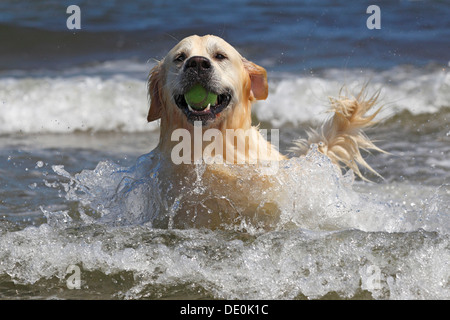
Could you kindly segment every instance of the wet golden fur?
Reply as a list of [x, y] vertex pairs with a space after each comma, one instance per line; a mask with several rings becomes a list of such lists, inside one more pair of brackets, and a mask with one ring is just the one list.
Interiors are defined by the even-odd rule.
[[360, 149], [367, 151], [372, 150], [380, 152], [385, 152], [377, 147], [365, 134], [363, 130], [372, 126], [377, 122], [373, 120], [380, 113], [381, 107], [368, 116], [367, 113], [372, 110], [376, 103], [379, 95], [379, 91], [367, 99], [365, 93], [365, 88], [363, 88], [356, 97], [350, 98], [345, 95], [340, 94], [338, 98], [330, 98], [330, 110], [333, 114], [318, 130], [310, 129], [308, 132], [308, 138], [294, 141], [295, 146], [290, 150], [297, 155], [306, 154], [310, 147], [313, 143], [318, 145], [318, 150], [327, 156], [337, 165], [352, 169], [362, 179], [366, 180], [359, 169], [358, 165], [378, 175], [378, 173], [365, 161], [360, 152]]
[[[259, 156], [258, 149], [261, 144], [266, 144], [271, 151], [268, 156], [269, 161], [286, 159], [261, 136], [257, 127], [251, 125], [251, 106], [254, 101], [267, 99], [268, 93], [268, 87], [266, 70], [241, 56], [233, 47], [219, 37], [207, 35], [203, 37], [195, 36], [188, 37], [179, 42], [153, 69], [150, 74], [148, 87], [151, 103], [148, 115], [148, 121], [161, 120], [161, 131], [158, 150], [169, 155], [176, 142], [171, 141], [171, 133], [178, 128], [183, 128], [193, 132], [193, 125], [187, 121], [186, 117], [176, 106], [173, 100], [173, 96], [180, 82], [181, 66], [173, 61], [178, 53], [182, 52], [188, 56], [204, 56], [211, 60], [214, 69], [215, 75], [220, 81], [222, 85], [232, 87], [234, 93], [233, 100], [229, 107], [216, 117], [215, 121], [202, 129], [216, 128], [225, 134], [225, 129], [244, 130], [249, 130], [253, 133], [242, 138], [247, 140], [245, 154], [235, 155], [235, 162], [244, 159], [248, 161]], [[318, 130], [311, 130], [308, 134], [308, 139], [302, 139], [295, 141], [295, 147], [291, 150], [300, 155], [306, 153], [312, 143], [318, 144], [320, 152], [324, 153], [337, 165], [349, 167], [358, 175], [362, 177], [358, 164], [373, 171], [361, 156], [360, 149], [366, 150], [371, 149], [380, 151], [362, 131], [374, 124], [373, 120], [379, 110], [370, 115], [366, 115], [376, 103], [377, 94], [366, 100], [363, 89], [357, 97], [351, 98], [342, 95], [336, 99], [331, 99], [331, 111], [335, 114]], [[223, 139], [223, 159], [230, 150], [235, 151], [238, 138], [231, 141], [227, 139]], [[226, 54], [227, 62], [217, 61], [213, 57], [216, 52], [222, 52]]]
[[[179, 228], [201, 227], [218, 228], [249, 223], [264, 228], [272, 228], [277, 222], [280, 216], [277, 199], [283, 195], [277, 193], [279, 182], [276, 174], [263, 174], [257, 169], [249, 169], [239, 166], [230, 166], [215, 162], [203, 168], [200, 178], [198, 173], [199, 167], [193, 165], [197, 159], [195, 153], [191, 154], [191, 161], [187, 164], [174, 165], [171, 153], [179, 142], [172, 139], [173, 132], [178, 129], [187, 130], [190, 134], [190, 143], [193, 150], [195, 133], [198, 129], [203, 133], [209, 129], [215, 129], [222, 133], [223, 140], [214, 139], [214, 143], [223, 147], [214, 149], [214, 156], [220, 156], [228, 162], [253, 164], [257, 161], [268, 161], [277, 164], [287, 158], [262, 136], [258, 127], [252, 126], [251, 109], [253, 101], [266, 99], [268, 95], [268, 87], [266, 70], [241, 56], [234, 48], [222, 39], [214, 36], [191, 36], [180, 41], [151, 71], [148, 83], [148, 90], [151, 101], [147, 119], [153, 121], [160, 119], [160, 140], [154, 152], [161, 159], [158, 163], [158, 173], [160, 186], [166, 198], [176, 201], [169, 208], [169, 212], [154, 221], [156, 226], [168, 225]], [[308, 134], [308, 138], [295, 141], [292, 151], [299, 156], [306, 153], [312, 144], [318, 144], [318, 150], [330, 158], [338, 168], [348, 167], [361, 176], [358, 166], [372, 169], [361, 156], [360, 149], [380, 151], [362, 131], [372, 125], [379, 110], [367, 115], [375, 106], [377, 94], [367, 99], [363, 89], [360, 94], [353, 98], [342, 95], [330, 100], [332, 116], [317, 130], [311, 130]], [[226, 108], [218, 109], [213, 120], [203, 122], [201, 127], [194, 125], [189, 113], [176, 98], [182, 96], [186, 91], [186, 68], [187, 60], [196, 57], [201, 57], [210, 60], [210, 79], [215, 91], [230, 90], [232, 98]], [[236, 133], [230, 139], [225, 133], [230, 129]], [[245, 150], [237, 148], [241, 142], [245, 142]], [[202, 142], [202, 151], [211, 144]], [[227, 59], [218, 59], [217, 53], [224, 55]], [[260, 150], [270, 150], [262, 154]], [[181, 52], [183, 59], [179, 59]]]
[[[181, 67], [173, 61], [177, 54], [183, 52], [190, 56], [203, 56], [211, 59], [216, 79], [220, 80], [222, 86], [233, 88], [233, 99], [229, 106], [219, 114], [214, 122], [202, 128], [203, 131], [213, 128], [221, 131], [226, 138], [226, 130], [231, 129], [246, 134], [237, 134], [236, 139], [223, 139], [223, 159], [227, 159], [227, 152], [232, 152], [235, 163], [249, 162], [259, 155], [259, 147], [268, 148], [271, 152], [267, 153], [268, 160], [280, 160], [285, 158], [267, 142], [261, 135], [258, 129], [251, 124], [251, 104], [256, 100], [263, 100], [267, 98], [268, 94], [267, 74], [265, 69], [245, 59], [230, 45], [220, 38], [213, 36], [200, 37], [192, 36], [184, 39], [171, 50], [164, 59], [157, 64], [151, 72], [148, 85], [151, 103], [147, 121], [161, 120], [161, 132], [158, 148], [169, 155], [176, 142], [171, 141], [171, 134], [174, 130], [182, 128], [189, 130], [193, 137], [193, 126], [175, 104], [173, 98], [174, 92], [180, 81]], [[246, 146], [245, 154], [235, 153], [235, 147], [239, 139], [250, 139]], [[217, 52], [226, 52], [227, 62], [216, 61], [213, 56]]]

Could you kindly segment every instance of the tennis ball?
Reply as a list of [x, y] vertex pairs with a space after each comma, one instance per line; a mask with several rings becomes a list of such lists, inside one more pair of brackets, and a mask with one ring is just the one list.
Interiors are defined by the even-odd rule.
[[209, 104], [214, 105], [217, 100], [217, 95], [211, 92], [209, 92], [199, 84], [195, 84], [184, 96], [186, 101], [188, 105], [190, 105], [193, 109], [198, 110], [202, 110], [206, 108]]

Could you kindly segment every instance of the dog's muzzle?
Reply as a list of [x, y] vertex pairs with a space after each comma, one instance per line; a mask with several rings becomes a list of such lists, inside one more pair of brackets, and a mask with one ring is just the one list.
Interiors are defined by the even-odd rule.
[[[176, 104], [183, 112], [191, 123], [197, 121], [201, 121], [203, 126], [207, 125], [215, 120], [218, 115], [230, 104], [232, 97], [232, 90], [221, 88], [213, 78], [213, 67], [210, 60], [208, 58], [200, 56], [195, 56], [188, 59], [183, 66], [182, 87], [183, 87], [182, 94], [178, 94], [173, 97]], [[190, 90], [195, 84], [199, 84], [209, 92], [211, 92], [218, 96], [215, 104], [206, 106], [201, 110], [196, 110], [189, 106], [185, 99], [184, 94]]]

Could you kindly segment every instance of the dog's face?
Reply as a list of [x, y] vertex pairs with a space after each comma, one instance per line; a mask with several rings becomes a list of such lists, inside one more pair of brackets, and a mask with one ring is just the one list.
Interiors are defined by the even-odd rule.
[[[161, 127], [168, 125], [174, 128], [192, 126], [195, 121], [201, 121], [203, 127], [215, 127], [224, 126], [228, 128], [235, 127], [241, 128], [244, 122], [251, 124], [250, 103], [256, 99], [266, 99], [268, 92], [266, 70], [260, 67], [242, 57], [232, 46], [219, 37], [211, 36], [191, 36], [180, 41], [152, 71], [149, 82], [149, 91], [151, 103], [147, 121], [151, 121], [162, 118]], [[218, 96], [215, 103], [200, 110], [191, 108], [186, 101], [184, 96], [195, 84], [199, 84], [209, 92]]]

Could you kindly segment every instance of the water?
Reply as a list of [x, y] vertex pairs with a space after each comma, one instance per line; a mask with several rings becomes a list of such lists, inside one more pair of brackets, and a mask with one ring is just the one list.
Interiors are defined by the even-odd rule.
[[[382, 30], [368, 30], [365, 25], [367, 3], [340, 6], [328, 1], [268, 3], [261, 2], [179, 3], [176, 7], [165, 2], [147, 2], [90, 4], [86, 2], [29, 2], [25, 11], [11, 0], [0, 3], [0, 112], [0, 298], [5, 299], [29, 298], [142, 299], [186, 298], [238, 299], [449, 299], [450, 169], [450, 138], [449, 5], [444, 2], [399, 1], [379, 4], [382, 14]], [[385, 105], [379, 126], [367, 132], [387, 154], [366, 155], [366, 159], [384, 179], [366, 173], [372, 184], [335, 171], [328, 160], [312, 149], [306, 157], [283, 161], [269, 188], [258, 186], [251, 178], [259, 175], [253, 168], [228, 168], [241, 178], [233, 185], [223, 185], [200, 164], [189, 177], [175, 181], [183, 187], [183, 193], [174, 193], [163, 160], [151, 152], [158, 140], [158, 124], [145, 122], [148, 109], [146, 81], [149, 70], [180, 38], [193, 33], [212, 33], [223, 37], [249, 59], [268, 69], [270, 98], [253, 106], [254, 120], [264, 128], [280, 129], [280, 150], [286, 153], [293, 139], [305, 136], [305, 130], [325, 119], [328, 96], [336, 96], [343, 85], [356, 90], [370, 79], [369, 91], [381, 90], [381, 102]], [[187, 215], [200, 220], [199, 211], [186, 211], [185, 206], [203, 207], [205, 217], [233, 201], [235, 212], [279, 212], [281, 217], [267, 229], [237, 215], [239, 223], [219, 229], [179, 227], [177, 217]], [[66, 30], [67, 5], [78, 4], [82, 11], [82, 29], [75, 32]], [[74, 269], [79, 268], [80, 288], [69, 289]], [[246, 201], [241, 201], [234, 190], [245, 190]]]

